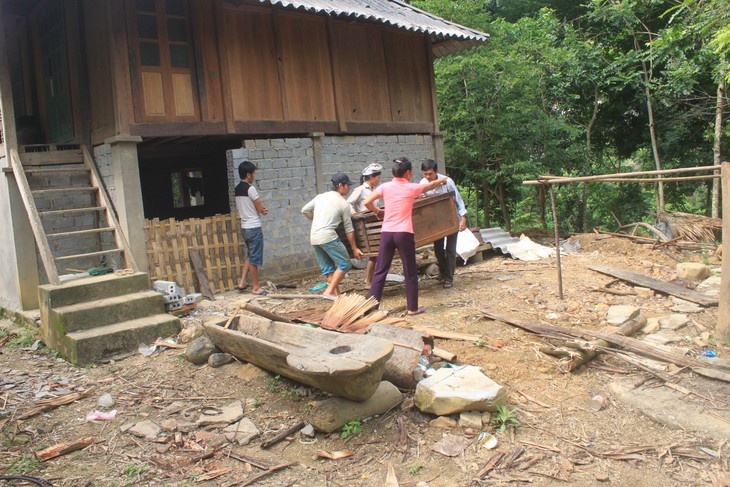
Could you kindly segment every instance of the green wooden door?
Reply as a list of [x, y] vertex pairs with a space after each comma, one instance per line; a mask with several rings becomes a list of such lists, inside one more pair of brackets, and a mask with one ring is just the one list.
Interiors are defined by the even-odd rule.
[[73, 137], [73, 133], [66, 46], [63, 19], [62, 2], [49, 2], [47, 7], [40, 17], [38, 36], [40, 43], [42, 70], [47, 120], [48, 140], [52, 143], [61, 143], [70, 141]]

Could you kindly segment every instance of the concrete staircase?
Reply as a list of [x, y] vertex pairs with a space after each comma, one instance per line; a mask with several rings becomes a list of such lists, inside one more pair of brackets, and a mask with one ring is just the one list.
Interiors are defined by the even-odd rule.
[[47, 345], [71, 363], [82, 365], [115, 357], [135, 351], [141, 343], [149, 344], [157, 338], [177, 334], [181, 328], [179, 319], [164, 312], [163, 295], [149, 289], [149, 279], [147, 274], [138, 272], [130, 275], [118, 276], [113, 274], [70, 281], [57, 285], [39, 285], [39, 297], [43, 334]]

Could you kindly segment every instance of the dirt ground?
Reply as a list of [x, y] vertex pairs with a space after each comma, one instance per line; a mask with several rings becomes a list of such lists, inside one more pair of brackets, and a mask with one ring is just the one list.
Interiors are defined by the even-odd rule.
[[[526, 321], [597, 330], [603, 329], [608, 306], [622, 304], [638, 305], [646, 317], [668, 315], [674, 303], [668, 296], [615, 295], [598, 290], [614, 279], [587, 269], [592, 263], [610, 265], [664, 280], [675, 278], [675, 259], [664, 253], [624, 239], [584, 235], [573, 238], [582, 244], [580, 252], [562, 257], [565, 299], [558, 298], [555, 261], [519, 262], [493, 252], [484, 261], [457, 268], [456, 285], [445, 291], [436, 280], [421, 279], [420, 300], [427, 313], [405, 319], [410, 323], [480, 335], [479, 343], [436, 339], [437, 346], [458, 354], [458, 363], [477, 365], [492, 379], [507, 387], [518, 425], [499, 433], [493, 424], [486, 427], [499, 441], [493, 450], [478, 445], [476, 437], [455, 426], [449, 432], [429, 424], [435, 417], [418, 412], [407, 393], [403, 406], [363, 423], [363, 431], [344, 440], [339, 433], [308, 439], [298, 433], [264, 451], [259, 442], [312, 415], [312, 403], [324, 394], [238, 362], [215, 368], [187, 363], [178, 349], [167, 349], [84, 368], [72, 367], [46, 348], [32, 349], [33, 339], [5, 324], [6, 340], [0, 351], [0, 476], [22, 474], [44, 479], [53, 486], [194, 485], [234, 486], [264, 471], [228, 456], [229, 452], [271, 467], [294, 463], [257, 481], [254, 485], [283, 486], [393, 486], [385, 481], [391, 464], [400, 486], [463, 486], [472, 484], [477, 473], [498, 453], [509, 455], [521, 446], [522, 459], [510, 468], [497, 468], [478, 483], [492, 485], [527, 483], [538, 486], [647, 486], [730, 485], [726, 440], [712, 434], [666, 427], [618, 400], [608, 386], [615, 381], [629, 382], [642, 390], [666, 388], [647, 373], [608, 353], [570, 375], [558, 372], [559, 360], [538, 351], [546, 340], [506, 324], [485, 319], [481, 310], [490, 310]], [[245, 413], [263, 433], [246, 446], [230, 445], [215, 447], [216, 430], [164, 431], [153, 441], [122, 432], [124, 425], [147, 419], [159, 424], [194, 422], [202, 411], [225, 406], [238, 399], [245, 404]], [[702, 379], [694, 373], [663, 364], [673, 381], [692, 394], [677, 394], [676, 410], [692, 410], [730, 423], [727, 411], [730, 388], [726, 382]], [[714, 332], [718, 310], [712, 307], [691, 315], [690, 325], [680, 331], [687, 337], [679, 349], [693, 357], [703, 352], [702, 332]], [[212, 315], [230, 315], [244, 294], [226, 293], [204, 302], [182, 322], [189, 327]], [[37, 399], [93, 388], [90, 396], [26, 419], [19, 419]], [[39, 464], [33, 453], [52, 445], [87, 437], [98, 442], [87, 448]], [[258, 306], [279, 312], [329, 305], [325, 300], [278, 300], [273, 295], [254, 301]], [[445, 433], [474, 439], [460, 456], [447, 457], [430, 449]], [[100, 408], [96, 401], [106, 392], [115, 399], [116, 418], [109, 421], [86, 421], [86, 415]], [[387, 289], [381, 308], [390, 309], [406, 304], [401, 284]], [[728, 345], [715, 342], [705, 334], [708, 347], [726, 359], [730, 353]], [[362, 271], [355, 271], [346, 279], [345, 288], [362, 288]], [[320, 458], [319, 451], [352, 453], [339, 461]], [[300, 294], [319, 281], [298, 281]], [[631, 286], [616, 282], [610, 289], [631, 292]], [[601, 409], [592, 400], [597, 394], [606, 400]], [[177, 403], [181, 410], [169, 415], [165, 408]], [[207, 482], [205, 474], [228, 472]], [[701, 254], [680, 258], [702, 260]]]

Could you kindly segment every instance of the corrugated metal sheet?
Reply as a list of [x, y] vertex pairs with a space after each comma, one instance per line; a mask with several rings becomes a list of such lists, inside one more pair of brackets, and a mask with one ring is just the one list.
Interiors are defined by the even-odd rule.
[[503, 231], [498, 227], [494, 227], [492, 228], [479, 230], [482, 238], [485, 243], [491, 244], [494, 249], [498, 249], [504, 254], [509, 254], [512, 258], [516, 258], [508, 249], [508, 245], [519, 242], [519, 239], [510, 235], [510, 234]]
[[489, 35], [448, 21], [403, 2], [395, 0], [259, 0], [260, 4], [277, 5], [287, 8], [337, 17], [345, 17], [391, 25], [397, 28], [430, 35], [433, 41], [433, 51], [435, 56], [439, 57], [470, 48], [488, 41]]

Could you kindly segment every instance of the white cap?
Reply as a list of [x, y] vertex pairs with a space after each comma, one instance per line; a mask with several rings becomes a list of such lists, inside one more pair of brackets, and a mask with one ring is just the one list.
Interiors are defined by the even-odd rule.
[[372, 163], [366, 167], [362, 172], [363, 177], [364, 176], [369, 176], [375, 173], [379, 173], [383, 171], [383, 166], [379, 164], [375, 163]]

